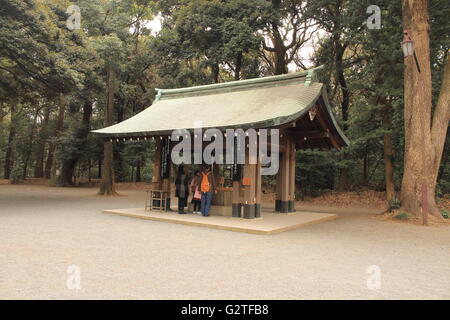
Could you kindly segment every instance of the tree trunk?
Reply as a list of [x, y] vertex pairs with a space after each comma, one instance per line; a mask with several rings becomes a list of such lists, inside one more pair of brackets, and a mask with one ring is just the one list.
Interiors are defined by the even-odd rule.
[[85, 100], [83, 107], [83, 117], [82, 122], [80, 126], [75, 132], [75, 145], [73, 146], [75, 150], [70, 156], [63, 160], [61, 168], [61, 174], [59, 178], [59, 184], [62, 186], [70, 186], [74, 184], [73, 178], [75, 169], [78, 162], [84, 151], [83, 148], [90, 130], [90, 120], [92, 113], [92, 102], [89, 100]]
[[437, 181], [441, 180], [443, 176], [445, 174], [447, 163], [448, 165], [449, 160], [448, 158], [450, 153], [449, 151], [450, 147], [449, 142], [450, 141], [449, 136], [450, 131], [449, 133], [448, 131], [446, 141], [444, 147], [444, 152], [443, 159], [442, 163], [440, 167], [438, 176]]
[[[113, 157], [113, 148], [112, 141], [108, 140], [104, 142], [104, 159], [102, 177], [102, 182], [101, 180], [99, 195], [116, 195], [114, 180]], [[113, 124], [112, 117], [113, 111], [114, 89], [114, 75], [112, 66], [108, 66], [107, 77], [107, 100], [106, 115], [105, 117], [107, 126], [111, 126]]]
[[[49, 148], [45, 169], [45, 178], [49, 180], [56, 170], [56, 168], [54, 162], [54, 153], [56, 149], [56, 145], [53, 143], [51, 143]], [[62, 130], [64, 123], [64, 118], [65, 110], [67, 102], [65, 97], [61, 94], [60, 97], [60, 103], [57, 122], [54, 130], [53, 137], [56, 138], [61, 130]]]
[[13, 147], [14, 139], [16, 135], [15, 114], [15, 108], [14, 101], [11, 105], [10, 114], [11, 112], [11, 121], [10, 125], [7, 145], [5, 155], [4, 177], [4, 179], [10, 179], [11, 177], [11, 173], [14, 161], [14, 151]]
[[368, 150], [368, 142], [366, 142], [365, 150], [363, 160], [363, 186], [367, 186], [369, 177], [369, 169]]
[[272, 32], [273, 34], [271, 38], [274, 47], [273, 55], [274, 59], [273, 64], [274, 62], [274, 71], [275, 75], [288, 74], [288, 69], [286, 61], [286, 47], [277, 26], [272, 24]]
[[[125, 147], [125, 143], [121, 141], [117, 142], [116, 141], [113, 152], [114, 164], [114, 176], [117, 182], [124, 182], [125, 180], [125, 162], [123, 157], [122, 154]], [[126, 100], [123, 105], [124, 106], [117, 106], [117, 122], [119, 123], [123, 121], [124, 119], [124, 107], [126, 107], [128, 102]]]
[[22, 180], [25, 180], [27, 177], [28, 165], [30, 161], [31, 156], [33, 147], [33, 139], [35, 135], [35, 131], [37, 122], [38, 114], [39, 116], [39, 108], [36, 112], [33, 122], [32, 126], [31, 126], [29, 135], [28, 140], [27, 151], [26, 149], [22, 173]]
[[141, 182], [141, 159], [137, 159], [136, 164], [136, 175], [135, 182]]
[[97, 178], [100, 179], [102, 178], [102, 161], [101, 156], [98, 160], [98, 174]]
[[219, 83], [219, 71], [220, 73], [219, 63], [214, 63], [211, 67], [213, 78], [214, 83]]
[[[334, 36], [333, 39], [334, 50], [335, 52], [334, 57], [334, 61], [336, 70], [335, 78], [336, 76], [336, 86], [340, 89], [342, 96], [341, 105], [341, 109], [343, 124], [342, 129], [347, 132], [348, 127], [349, 109], [350, 99], [349, 92], [344, 73], [343, 59], [345, 48], [340, 41], [339, 36]], [[345, 167], [340, 170], [339, 181], [339, 185], [341, 190], [345, 190], [349, 188], [350, 182], [350, 175], [349, 168]], [[343, 160], [348, 156], [343, 152]]]
[[336, 50], [335, 56], [336, 78], [341, 91], [342, 97], [341, 108], [343, 124], [343, 129], [345, 132], [348, 128], [348, 121], [349, 115], [348, 111], [349, 109], [350, 97], [348, 88], [344, 74], [343, 58], [345, 50], [345, 47], [342, 46], [338, 39], [334, 40], [335, 52]]
[[74, 175], [74, 173], [78, 160], [73, 158], [72, 159], [68, 159], [63, 161], [61, 167], [61, 173], [58, 179], [58, 184], [61, 186], [72, 186], [74, 183], [73, 179]]
[[236, 60], [234, 76], [234, 80], [240, 80], [240, 75], [242, 67], [242, 63], [243, 57], [242, 53], [239, 53], [237, 56]]
[[39, 136], [39, 140], [36, 153], [36, 161], [34, 173], [34, 177], [36, 178], [40, 178], [44, 177], [44, 162], [45, 146], [47, 138], [47, 134], [46, 129], [48, 125], [49, 121], [50, 109], [49, 107], [46, 107], [44, 113], [44, 118], [42, 126], [40, 132]]
[[55, 146], [52, 142], [49, 147], [47, 157], [44, 173], [44, 178], [46, 179], [50, 179], [52, 170], [53, 162], [53, 155], [55, 150]]
[[382, 111], [382, 125], [385, 131], [383, 135], [383, 155], [385, 172], [385, 176], [386, 196], [388, 202], [395, 198], [394, 173], [393, 151], [392, 140], [392, 133], [388, 130], [391, 130], [391, 120], [390, 115], [391, 109], [389, 105], [384, 105]]
[[89, 158], [88, 161], [88, 181], [90, 184], [91, 180], [91, 176], [92, 168], [91, 158]]
[[112, 142], [108, 140], [104, 142], [104, 162], [102, 174], [102, 181], [100, 187], [99, 195], [116, 195], [115, 187], [114, 183], [113, 164], [113, 153]]
[[404, 92], [405, 145], [405, 160], [402, 184], [401, 201], [403, 210], [407, 211], [419, 216], [421, 212], [422, 184], [427, 187], [428, 200], [430, 213], [437, 217], [442, 218], [435, 201], [435, 191], [438, 172], [443, 150], [450, 113], [449, 103], [450, 99], [450, 67], [447, 59], [439, 99], [433, 115], [433, 121], [431, 121], [432, 105], [432, 87], [429, 42], [429, 27], [428, 4], [426, 0], [403, 0], [403, 25], [405, 30], [409, 30], [411, 36], [415, 44], [415, 52], [420, 68], [420, 73], [413, 57], [405, 57]]

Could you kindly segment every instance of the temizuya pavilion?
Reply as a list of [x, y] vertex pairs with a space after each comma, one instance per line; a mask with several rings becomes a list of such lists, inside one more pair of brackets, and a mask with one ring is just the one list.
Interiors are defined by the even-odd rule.
[[[281, 213], [294, 212], [295, 186], [296, 150], [305, 149], [338, 149], [348, 145], [348, 141], [340, 129], [332, 113], [324, 85], [316, 80], [315, 69], [276, 76], [176, 89], [157, 89], [157, 96], [151, 107], [120, 123], [94, 132], [105, 139], [117, 140], [128, 139], [138, 140], [153, 139], [157, 142], [154, 157], [152, 186], [154, 190], [163, 190], [167, 194], [166, 209], [170, 209], [170, 177], [171, 165], [170, 150], [177, 142], [171, 141], [170, 136], [174, 130], [183, 129], [194, 132], [195, 124], [201, 121], [203, 130], [215, 128], [225, 132], [226, 129], [279, 129], [279, 168], [277, 176], [275, 211]], [[213, 172], [222, 186], [214, 198], [211, 213], [248, 219], [261, 217], [261, 163], [252, 164], [246, 159], [245, 164], [231, 166], [229, 187], [224, 186], [224, 178], [218, 177], [218, 165], [213, 165]], [[248, 142], [244, 151], [248, 153]], [[266, 147], [270, 150], [270, 141]]]

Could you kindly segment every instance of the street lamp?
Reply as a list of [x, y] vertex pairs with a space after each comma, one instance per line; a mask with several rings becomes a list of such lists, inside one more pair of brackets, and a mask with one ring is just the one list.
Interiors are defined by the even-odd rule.
[[413, 56], [414, 52], [414, 42], [411, 38], [408, 31], [406, 29], [403, 34], [404, 34], [403, 38], [403, 42], [401, 42], [401, 44], [405, 58], [409, 56]]
[[404, 55], [405, 58], [412, 56], [414, 56], [414, 57], [418, 71], [420, 72], [420, 69], [417, 57], [415, 51], [415, 47], [414, 42], [411, 38], [408, 30], [404, 30], [403, 35], [403, 40], [401, 43], [402, 48]]

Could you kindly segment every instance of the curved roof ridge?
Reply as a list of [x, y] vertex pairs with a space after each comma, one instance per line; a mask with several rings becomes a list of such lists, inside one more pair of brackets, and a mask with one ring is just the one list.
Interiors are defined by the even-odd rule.
[[314, 71], [322, 68], [322, 66], [298, 72], [295, 72], [281, 75], [269, 76], [265, 77], [231, 81], [227, 82], [212, 84], [189, 87], [169, 89], [165, 89], [155, 88], [156, 92], [157, 90], [156, 101], [157, 101], [164, 96], [169, 96], [173, 94], [194, 93], [198, 92], [211, 91], [216, 89], [235, 88], [250, 86], [261, 84], [273, 84], [279, 81], [292, 80], [292, 79], [305, 78]]

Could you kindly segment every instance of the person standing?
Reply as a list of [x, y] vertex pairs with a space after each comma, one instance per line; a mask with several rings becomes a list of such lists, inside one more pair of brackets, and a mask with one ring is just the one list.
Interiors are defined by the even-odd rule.
[[200, 192], [201, 190], [201, 212], [203, 216], [209, 216], [209, 212], [213, 196], [213, 193], [217, 192], [215, 189], [215, 185], [214, 178], [210, 166], [205, 166], [201, 175]]
[[193, 206], [193, 213], [196, 214], [201, 214], [201, 196], [200, 185], [201, 175], [199, 170], [196, 170], [193, 177], [190, 185], [193, 196], [192, 202]]
[[178, 170], [177, 176], [175, 182], [176, 190], [175, 195], [178, 199], [178, 213], [181, 214], [185, 214], [184, 209], [187, 205], [187, 200], [189, 195], [188, 178], [186, 174], [184, 169], [184, 165], [179, 165]]

